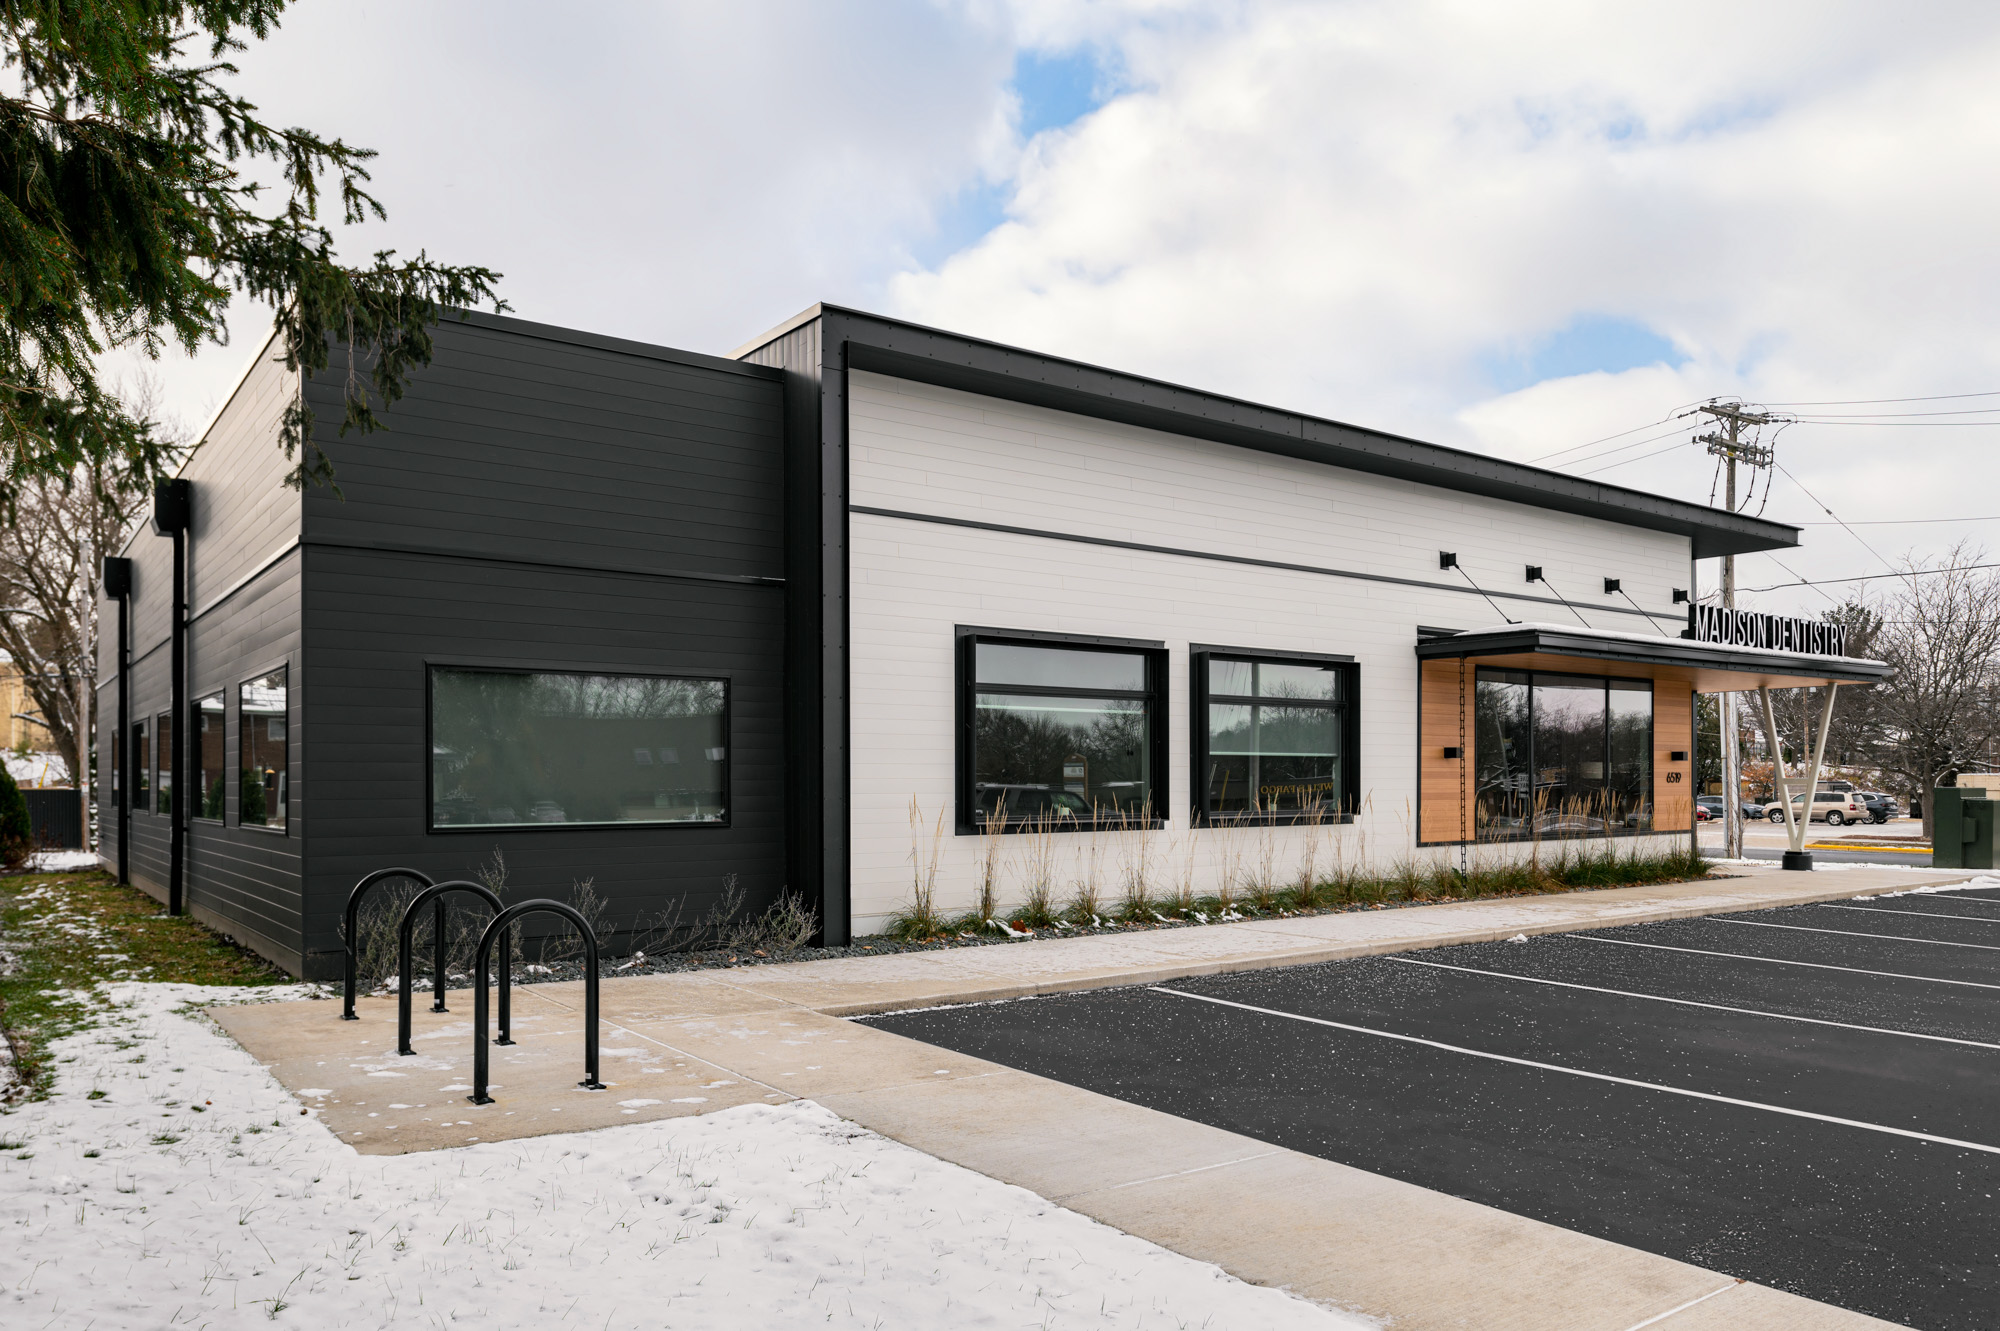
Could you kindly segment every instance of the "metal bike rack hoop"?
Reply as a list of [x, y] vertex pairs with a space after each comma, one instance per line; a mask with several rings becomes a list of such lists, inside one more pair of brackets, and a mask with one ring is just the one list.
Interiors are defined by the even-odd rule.
[[516, 919], [527, 914], [541, 912], [557, 914], [573, 923], [585, 946], [585, 1079], [578, 1084], [587, 1090], [606, 1090], [599, 1078], [599, 942], [584, 916], [571, 906], [555, 900], [539, 899], [519, 903], [503, 910], [491, 920], [479, 940], [475, 971], [475, 1035], [473, 1093], [467, 1097], [474, 1105], [494, 1103], [487, 1093], [489, 1077], [488, 1024], [488, 981], [490, 956], [494, 942]]
[[[355, 1011], [357, 980], [357, 935], [359, 909], [366, 893], [379, 882], [392, 878], [408, 878], [428, 888], [435, 882], [427, 875], [414, 869], [397, 867], [378, 870], [363, 877], [350, 892], [345, 911], [345, 946], [342, 1020], [359, 1020]], [[436, 931], [441, 937], [444, 921], [444, 903], [440, 899], [436, 905]], [[443, 967], [440, 954], [439, 971]]]
[[[505, 909], [500, 897], [489, 888], [468, 880], [455, 880], [426, 887], [411, 900], [399, 922], [398, 1054], [412, 1056], [412, 934], [417, 913], [424, 904], [435, 899], [437, 912], [434, 982], [437, 998], [432, 1011], [446, 1011], [443, 1001], [445, 982], [443, 935], [444, 895], [451, 892], [469, 892], [483, 899], [497, 915]], [[499, 981], [499, 1044], [510, 1044], [511, 933], [502, 935], [501, 948], [503, 957]]]

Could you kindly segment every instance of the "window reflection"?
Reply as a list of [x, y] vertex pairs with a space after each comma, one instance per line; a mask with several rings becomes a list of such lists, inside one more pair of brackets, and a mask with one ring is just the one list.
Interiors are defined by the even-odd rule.
[[192, 811], [195, 817], [220, 821], [224, 816], [226, 759], [224, 734], [225, 712], [225, 694], [217, 693], [197, 700], [193, 705], [191, 733], [196, 781], [196, 802]]
[[239, 825], [285, 829], [288, 824], [289, 771], [288, 766], [288, 696], [287, 671], [283, 668], [239, 686]]
[[1653, 701], [1651, 684], [1646, 681], [1480, 669], [1475, 678], [1473, 756], [1476, 835], [1481, 838], [1588, 836], [1652, 830], [1651, 766]]
[[975, 643], [975, 682], [973, 712], [973, 819], [980, 822], [1001, 815], [1008, 821], [1090, 822], [1094, 819], [1150, 816], [1154, 702], [1148, 690], [1146, 657], [1138, 653], [982, 642]]
[[440, 669], [432, 670], [431, 782], [433, 827], [491, 827], [578, 823], [720, 823], [727, 819], [726, 685], [723, 680]]
[[1204, 790], [1205, 812], [1213, 818], [1320, 811], [1330, 814], [1344, 809], [1344, 712], [1340, 669], [1323, 665], [1210, 657], [1206, 659], [1208, 703]]

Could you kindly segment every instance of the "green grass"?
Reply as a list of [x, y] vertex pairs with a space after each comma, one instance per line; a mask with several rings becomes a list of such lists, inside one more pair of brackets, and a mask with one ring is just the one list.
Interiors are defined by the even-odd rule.
[[[1243, 885], [1225, 897], [1207, 893], [1183, 909], [1158, 900], [1141, 903], [1125, 900], [1113, 908], [1125, 924], [1157, 924], [1156, 915], [1171, 920], [1218, 917], [1233, 914], [1251, 918], [1347, 910], [1390, 905], [1554, 893], [1583, 889], [1648, 885], [1705, 878], [1711, 864], [1698, 853], [1684, 848], [1656, 854], [1625, 854], [1602, 842], [1553, 842], [1528, 862], [1472, 863], [1464, 873], [1443, 859], [1422, 863], [1409, 859], [1384, 871], [1336, 873], [1303, 886]], [[912, 940], [983, 931], [987, 927], [974, 917], [921, 920], [906, 911], [888, 929], [893, 936]], [[995, 916], [1017, 929], [1038, 930], [1066, 923], [1088, 925], [1075, 913], [1017, 905]]]
[[54, 1070], [47, 1051], [51, 1042], [93, 1023], [101, 1011], [95, 988], [101, 981], [132, 980], [232, 986], [285, 983], [290, 978], [259, 957], [187, 917], [168, 917], [159, 902], [137, 889], [118, 886], [107, 873], [73, 872], [0, 877], [0, 938], [17, 959], [12, 973], [0, 977], [0, 1026], [13, 1050], [18, 1072], [35, 1096], [48, 1093]]

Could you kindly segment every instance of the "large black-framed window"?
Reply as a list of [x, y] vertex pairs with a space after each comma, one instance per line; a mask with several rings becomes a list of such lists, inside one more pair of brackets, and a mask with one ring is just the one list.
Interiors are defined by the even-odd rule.
[[289, 792], [289, 703], [288, 668], [283, 667], [238, 685], [239, 778], [238, 801], [238, 826], [259, 827], [288, 834]]
[[1359, 790], [1358, 667], [1350, 656], [1265, 651], [1196, 645], [1190, 651], [1190, 680], [1193, 814], [1197, 823], [1285, 822], [1336, 818], [1353, 813]]
[[1104, 826], [1162, 825], [1168, 789], [1165, 714], [1167, 660], [1164, 643], [1077, 635], [960, 627], [957, 631], [958, 765], [956, 829], [962, 834], [976, 833], [996, 820], [1009, 829], [1087, 830]]
[[1480, 667], [1475, 676], [1473, 755], [1475, 836], [1481, 840], [1642, 834], [1653, 830], [1652, 747], [1654, 698], [1651, 681], [1565, 673], [1519, 671]]
[[219, 691], [191, 703], [189, 727], [192, 774], [195, 778], [195, 798], [190, 807], [191, 818], [221, 822], [225, 815], [226, 770], [227, 766], [225, 741], [226, 693]]
[[729, 685], [727, 677], [595, 673], [434, 664], [428, 667], [430, 831], [439, 832], [566, 827], [729, 826], [731, 815]]

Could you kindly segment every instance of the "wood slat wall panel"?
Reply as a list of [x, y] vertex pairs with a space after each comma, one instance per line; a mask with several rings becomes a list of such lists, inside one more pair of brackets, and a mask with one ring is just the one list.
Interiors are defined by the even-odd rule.
[[[1693, 797], [1696, 792], [1693, 782], [1693, 746], [1692, 689], [1687, 682], [1663, 678], [1654, 683], [1654, 829], [1660, 831], [1686, 831], [1692, 827]], [[1676, 750], [1689, 753], [1688, 761], [1671, 763], [1669, 755]], [[1669, 781], [1670, 773], [1680, 772], [1680, 782]]]
[[[1419, 787], [1419, 842], [1438, 842], [1470, 839], [1471, 828], [1469, 765], [1472, 751], [1472, 692], [1475, 668], [1470, 662], [1464, 663], [1462, 692], [1460, 662], [1452, 660], [1423, 662], [1420, 674]], [[1454, 760], [1443, 755], [1445, 747], [1459, 747], [1462, 756]], [[1467, 798], [1461, 802], [1462, 789]]]

